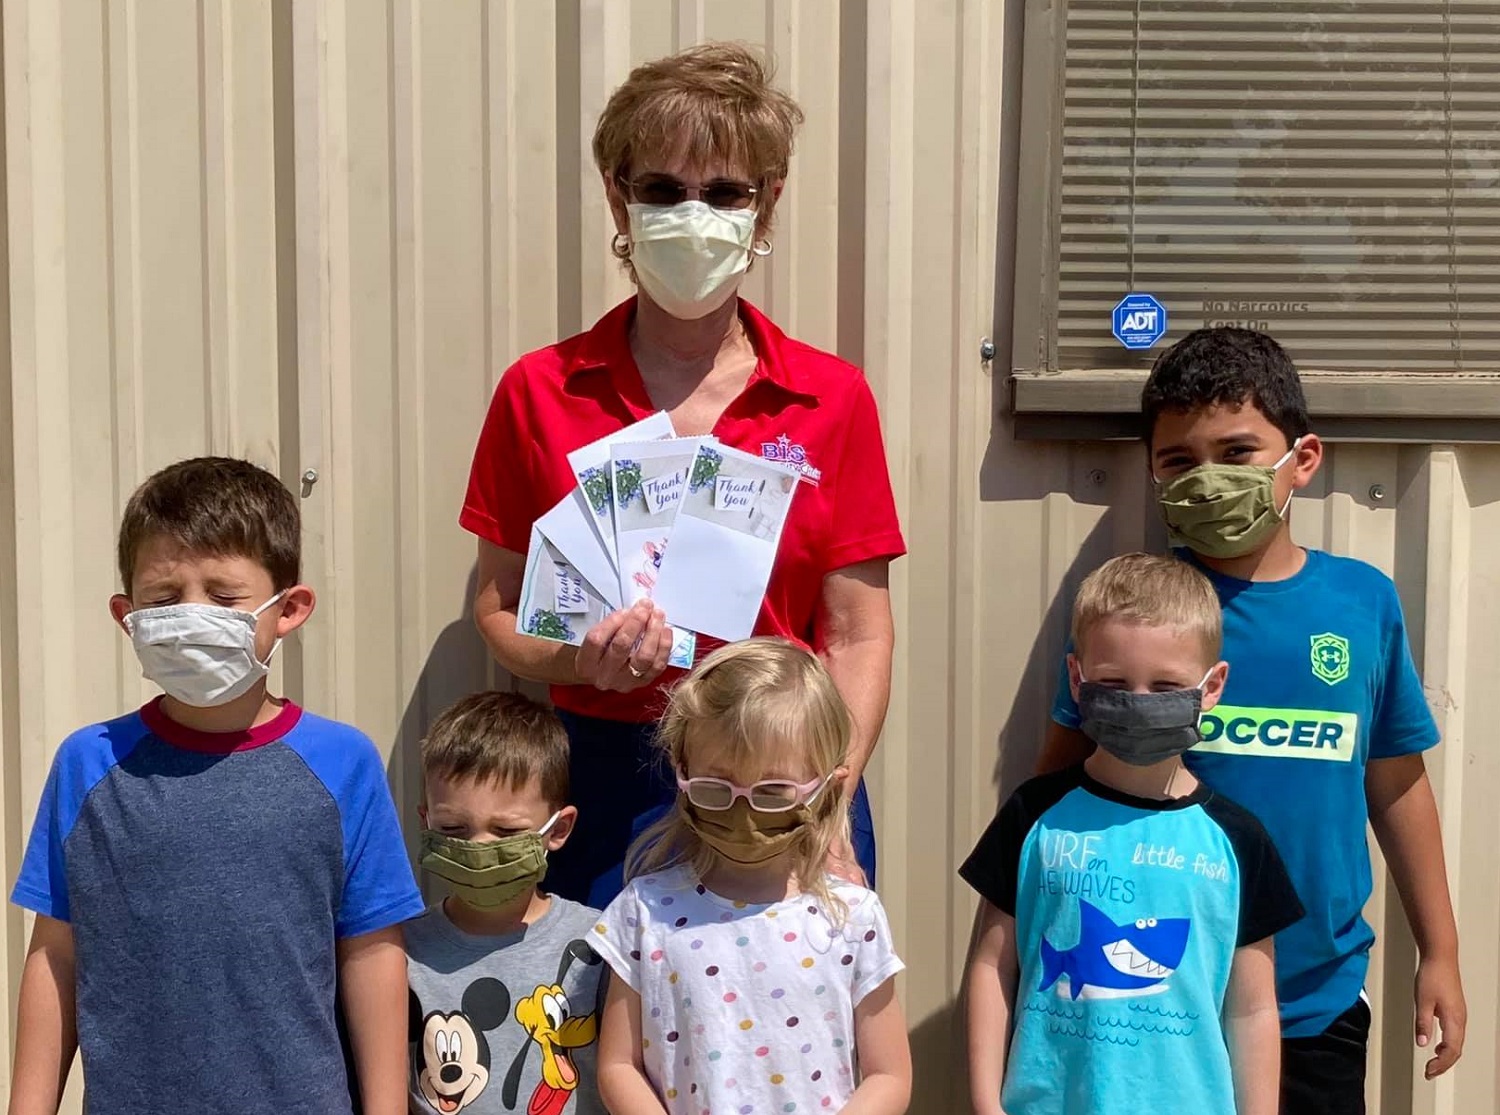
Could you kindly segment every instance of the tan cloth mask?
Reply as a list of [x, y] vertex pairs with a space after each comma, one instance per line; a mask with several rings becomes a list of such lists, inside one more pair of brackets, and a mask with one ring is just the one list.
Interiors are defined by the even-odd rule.
[[471, 841], [448, 836], [431, 829], [422, 831], [419, 863], [422, 868], [448, 883], [454, 896], [478, 909], [494, 909], [505, 905], [541, 882], [547, 870], [546, 835], [560, 815], [555, 813], [538, 832], [519, 833], [492, 841]]
[[1240, 557], [1257, 550], [1284, 519], [1292, 498], [1290, 492], [1284, 505], [1277, 509], [1273, 487], [1277, 473], [1296, 453], [1303, 439], [1298, 438], [1275, 466], [1204, 464], [1169, 479], [1156, 481], [1159, 507], [1169, 530], [1169, 540], [1173, 546], [1185, 546], [1205, 557], [1220, 559]]
[[756, 216], [754, 210], [719, 210], [692, 199], [673, 206], [628, 205], [632, 262], [639, 284], [659, 307], [679, 320], [696, 320], [721, 307], [736, 291], [750, 262]]
[[694, 805], [684, 797], [681, 802], [686, 824], [715, 852], [731, 862], [746, 866], [762, 864], [787, 851], [814, 817], [810, 802], [800, 804], [790, 810], [768, 813], [752, 809], [746, 799], [739, 798], [726, 810], [706, 810]]

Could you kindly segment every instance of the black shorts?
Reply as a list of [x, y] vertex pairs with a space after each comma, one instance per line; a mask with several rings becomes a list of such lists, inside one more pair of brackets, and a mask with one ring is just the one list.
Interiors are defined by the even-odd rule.
[[1371, 1009], [1362, 996], [1350, 1009], [1340, 1016], [1321, 1034], [1312, 1037], [1282, 1039], [1281, 1115], [1364, 1115], [1366, 1060], [1371, 1023]]

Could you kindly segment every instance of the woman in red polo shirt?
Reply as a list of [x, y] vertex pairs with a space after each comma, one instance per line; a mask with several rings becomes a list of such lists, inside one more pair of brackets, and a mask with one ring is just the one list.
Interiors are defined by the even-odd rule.
[[[653, 729], [671, 681], [669, 621], [646, 600], [604, 619], [577, 649], [517, 633], [516, 615], [531, 525], [576, 485], [566, 454], [661, 409], [667, 411], [679, 436], [713, 435], [728, 445], [800, 467], [803, 479], [785, 527], [755, 632], [799, 640], [821, 655], [849, 706], [856, 726], [843, 790], [851, 801], [855, 859], [873, 886], [875, 865], [873, 830], [861, 776], [887, 712], [893, 643], [887, 564], [904, 553], [873, 396], [858, 368], [790, 338], [735, 292], [753, 257], [770, 254], [772, 219], [802, 115], [794, 100], [771, 85], [763, 63], [742, 47], [711, 43], [638, 67], [611, 98], [597, 126], [593, 148], [617, 229], [612, 250], [629, 268], [640, 292], [584, 333], [519, 359], [501, 378], [482, 430], [460, 522], [479, 538], [476, 623], [497, 660], [515, 676], [547, 682], [570, 736], [577, 830], [549, 867], [549, 890], [602, 907], [619, 888], [624, 850], [644, 819], [675, 799], [675, 781], [653, 751]], [[700, 658], [712, 643], [699, 637]]]

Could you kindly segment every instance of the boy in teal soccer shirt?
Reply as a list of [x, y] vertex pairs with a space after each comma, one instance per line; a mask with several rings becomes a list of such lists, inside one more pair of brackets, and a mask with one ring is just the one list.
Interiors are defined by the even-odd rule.
[[[1142, 394], [1145, 436], [1160, 508], [1179, 556], [1203, 569], [1216, 588], [1224, 611], [1224, 655], [1233, 668], [1220, 706], [1202, 719], [1203, 742], [1186, 756], [1192, 772], [1257, 814], [1277, 844], [1308, 915], [1275, 939], [1283, 1034], [1282, 1110], [1287, 1115], [1362, 1113], [1370, 1011], [1362, 991], [1374, 932], [1360, 914], [1373, 886], [1364, 826], [1369, 819], [1385, 855], [1421, 954], [1415, 983], [1416, 1041], [1424, 1049], [1442, 1032], [1425, 1074], [1429, 1080], [1450, 1069], [1462, 1052], [1466, 1015], [1438, 815], [1421, 755], [1440, 740], [1412, 660], [1397, 593], [1391, 579], [1364, 562], [1299, 547], [1292, 541], [1287, 517], [1292, 494], [1308, 485], [1323, 460], [1322, 444], [1310, 430], [1302, 384], [1289, 357], [1271, 337], [1248, 329], [1216, 328], [1192, 332], [1158, 358]], [[1074, 764], [1091, 751], [1064, 676], [1040, 770]]]

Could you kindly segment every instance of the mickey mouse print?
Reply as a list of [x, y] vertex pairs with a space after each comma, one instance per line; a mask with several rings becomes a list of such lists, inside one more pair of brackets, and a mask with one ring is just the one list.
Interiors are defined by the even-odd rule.
[[595, 1084], [595, 1051], [603, 992], [602, 963], [583, 938], [597, 916], [585, 908], [553, 896], [549, 912], [522, 932], [500, 937], [479, 937], [459, 931], [437, 905], [407, 926], [412, 1109], [437, 1115], [519, 1115], [604, 1115]]

